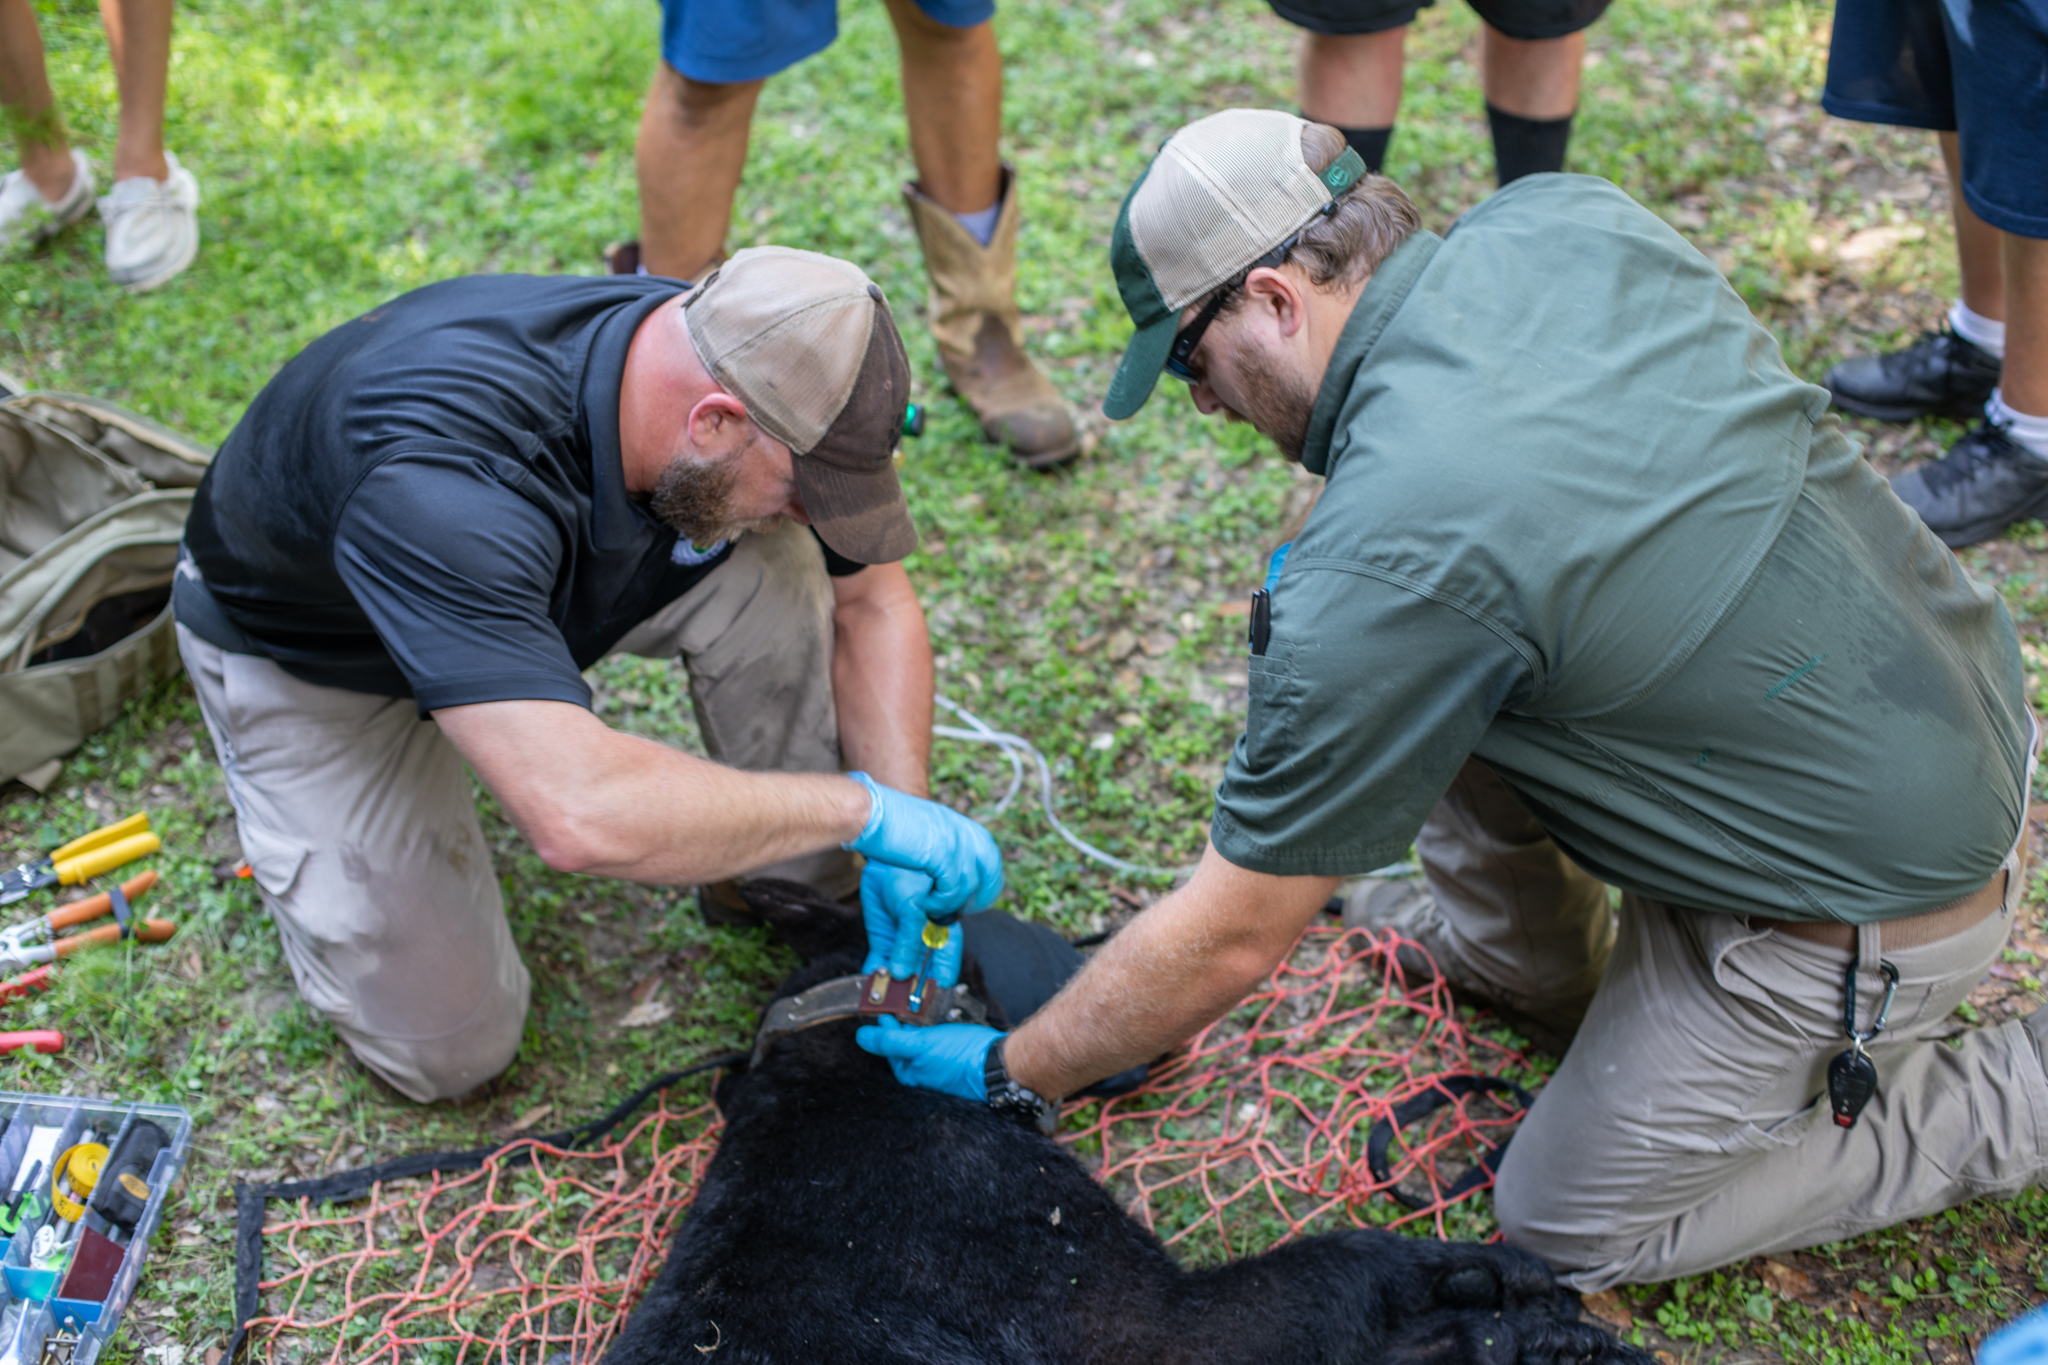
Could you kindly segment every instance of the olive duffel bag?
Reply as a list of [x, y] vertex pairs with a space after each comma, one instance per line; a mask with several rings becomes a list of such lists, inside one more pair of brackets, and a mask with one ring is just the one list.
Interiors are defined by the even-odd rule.
[[60, 392], [29, 391], [0, 401], [0, 783], [19, 777], [40, 788], [56, 775], [56, 761], [117, 718], [124, 703], [180, 668], [168, 597], [191, 498], [213, 452], [208, 448], [109, 402]]

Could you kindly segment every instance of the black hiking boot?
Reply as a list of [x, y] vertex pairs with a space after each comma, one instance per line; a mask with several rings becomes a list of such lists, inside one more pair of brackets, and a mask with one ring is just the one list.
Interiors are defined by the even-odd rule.
[[2048, 463], [2010, 440], [2004, 427], [1984, 421], [1961, 438], [1943, 458], [1892, 477], [1893, 490], [1950, 549], [1963, 548], [1997, 536], [2012, 523], [2048, 513]]
[[1824, 381], [1838, 407], [1857, 414], [1886, 421], [1903, 422], [1929, 415], [1971, 416], [1981, 411], [2000, 379], [2001, 360], [1947, 328], [1925, 333], [1912, 345], [1896, 352], [1851, 357], [1831, 368]]

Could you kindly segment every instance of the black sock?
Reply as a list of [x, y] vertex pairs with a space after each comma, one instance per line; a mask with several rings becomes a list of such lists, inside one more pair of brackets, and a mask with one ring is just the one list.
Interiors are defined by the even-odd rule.
[[1357, 151], [1369, 173], [1380, 173], [1384, 162], [1389, 142], [1394, 130], [1393, 125], [1381, 128], [1339, 128], [1351, 148]]
[[1486, 108], [1495, 150], [1498, 184], [1504, 186], [1521, 177], [1534, 173], [1557, 172], [1563, 170], [1573, 115], [1553, 120], [1534, 120], [1504, 112], [1487, 103]]

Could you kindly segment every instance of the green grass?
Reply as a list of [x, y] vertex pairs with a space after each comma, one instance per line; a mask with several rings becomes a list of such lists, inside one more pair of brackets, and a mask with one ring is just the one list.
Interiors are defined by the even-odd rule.
[[[96, 392], [216, 442], [275, 368], [313, 337], [399, 291], [464, 271], [594, 271], [601, 244], [633, 231], [632, 127], [655, 59], [656, 10], [647, 0], [196, 0], [179, 8], [168, 141], [202, 182], [204, 246], [195, 268], [160, 293], [130, 298], [107, 284], [93, 219], [36, 254], [0, 262], [0, 365], [40, 386]], [[140, 806], [157, 813], [167, 844], [157, 902], [184, 925], [172, 945], [82, 958], [50, 995], [13, 1007], [8, 1023], [69, 1029], [67, 1056], [0, 1061], [0, 1084], [179, 1101], [198, 1119], [197, 1151], [123, 1345], [218, 1342], [228, 1322], [232, 1180], [286, 1177], [503, 1135], [516, 1115], [550, 1102], [557, 1122], [593, 1114], [651, 1073], [742, 1044], [788, 957], [758, 934], [705, 928], [682, 893], [551, 873], [484, 804], [514, 928], [535, 977], [534, 1013], [513, 1073], [469, 1104], [420, 1109], [371, 1081], [297, 998], [251, 887], [214, 871], [239, 859], [230, 812], [187, 686], [169, 683], [80, 750], [49, 797], [0, 790], [0, 852], [28, 853]], [[1211, 793], [1242, 714], [1241, 602], [1313, 481], [1267, 454], [1249, 432], [1200, 421], [1174, 384], [1129, 424], [1090, 423], [1093, 454], [1056, 478], [1017, 474], [937, 381], [929, 339], [913, 324], [905, 332], [933, 416], [904, 473], [925, 544], [910, 565], [930, 613], [943, 692], [1052, 756], [1065, 816], [1091, 841], [1149, 865], [1183, 865], [1200, 850]], [[1573, 167], [1613, 178], [1692, 236], [1776, 330], [1802, 372], [1933, 323], [1955, 280], [1938, 163], [1927, 136], [1831, 122], [1815, 110], [1829, 11], [1820, 4], [1623, 0], [1594, 31]], [[1173, 126], [1231, 104], [1292, 105], [1290, 34], [1255, 0], [1199, 9], [1169, 0], [1009, 1], [997, 21], [1008, 62], [1007, 141], [1024, 197], [1021, 291], [1035, 349], [1071, 400], [1093, 412], [1128, 329], [1104, 265], [1107, 235], [1124, 188]], [[1683, 1359], [1959, 1360], [1986, 1325], [2042, 1294], [2048, 1213], [2031, 1197], [1966, 1209], [1797, 1259], [1822, 1284], [1812, 1306], [1766, 1293], [1758, 1264], [1625, 1296], [1647, 1339]], [[729, 246], [773, 241], [843, 254], [868, 268], [907, 317], [924, 297], [916, 246], [895, 187], [910, 174], [891, 36], [881, 5], [847, 0], [838, 45], [768, 84]], [[1389, 165], [1438, 230], [1492, 188], [1469, 10], [1446, 0], [1414, 30], [1405, 106]], [[1011, 907], [1073, 930], [1100, 927], [1158, 888], [1085, 865], [1023, 801], [995, 825], [1010, 860]], [[117, 110], [94, 5], [40, 0], [53, 78], [71, 131], [105, 171]], [[593, 670], [607, 719], [681, 744], [694, 735], [668, 669], [625, 660]], [[1970, 559], [2008, 597], [2036, 661], [2048, 600], [2048, 542], [2034, 526]], [[988, 750], [941, 741], [934, 774], [942, 794], [978, 810], [1007, 783], [1007, 766]], [[618, 1030], [630, 988], [660, 973], [678, 1013], [658, 1029]], [[1890, 225], [1922, 233], [1852, 269], [1835, 252], [1858, 229]], [[1868, 434], [1881, 460], [1938, 450], [1954, 427]], [[1994, 1012], [2039, 1002], [2031, 987], [1985, 1003]], [[1483, 1203], [1460, 1215], [1462, 1231], [1489, 1231]]]

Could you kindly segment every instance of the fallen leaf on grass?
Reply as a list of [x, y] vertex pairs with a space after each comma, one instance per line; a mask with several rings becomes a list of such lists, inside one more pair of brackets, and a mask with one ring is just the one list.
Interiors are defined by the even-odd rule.
[[660, 1024], [670, 1019], [674, 1013], [674, 1006], [666, 1000], [650, 999], [637, 1004], [620, 1019], [618, 1027], [626, 1029], [648, 1027]]
[[1818, 1289], [1811, 1277], [1804, 1272], [1778, 1261], [1766, 1260], [1757, 1272], [1766, 1287], [1781, 1296], [1812, 1304], [1820, 1298]]
[[514, 1133], [522, 1132], [533, 1127], [552, 1113], [554, 1107], [552, 1103], [544, 1103], [530, 1108], [518, 1116], [507, 1131]]
[[1873, 264], [1887, 255], [1904, 241], [1917, 240], [1925, 235], [1924, 229], [1914, 226], [1879, 226], [1860, 230], [1850, 235], [1836, 250], [1837, 259], [1847, 266], [1854, 268]]
[[664, 1022], [673, 1016], [674, 1008], [671, 1004], [658, 998], [665, 978], [657, 974], [640, 983], [629, 994], [636, 1003], [619, 1021], [619, 1028], [628, 1029], [653, 1026]]
[[1583, 1297], [1582, 1305], [1588, 1312], [1619, 1331], [1625, 1331], [1634, 1327], [1634, 1317], [1617, 1292], [1611, 1289]]

